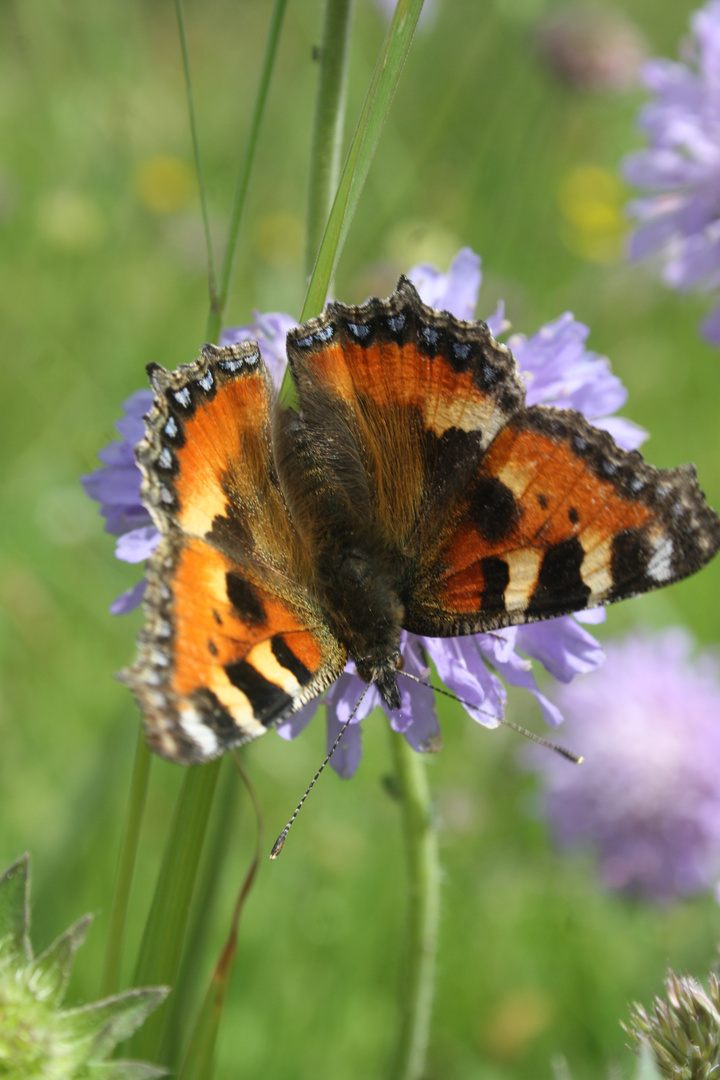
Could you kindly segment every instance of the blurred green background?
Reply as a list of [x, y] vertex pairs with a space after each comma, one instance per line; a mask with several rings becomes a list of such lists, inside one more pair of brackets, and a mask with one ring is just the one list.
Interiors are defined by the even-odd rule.
[[[0, 335], [2, 339], [0, 592], [2, 647], [0, 694], [0, 867], [27, 849], [33, 854], [34, 940], [38, 950], [86, 910], [96, 915], [70, 987], [73, 1002], [96, 997], [138, 721], [135, 703], [112, 675], [132, 658], [140, 616], [110, 617], [107, 605], [137, 579], [137, 569], [113, 559], [113, 543], [78, 482], [112, 434], [122, 399], [142, 384], [149, 360], [173, 367], [197, 355], [207, 316], [206, 270], [175, 18], [171, 3], [8, 0], [0, 7]], [[607, 93], [568, 85], [537, 55], [537, 22], [555, 6], [546, 0], [440, 0], [417, 36], [342, 259], [335, 292], [347, 302], [389, 291], [397, 274], [424, 258], [444, 268], [465, 243], [481, 253], [486, 274], [478, 314], [489, 313], [502, 295], [515, 330], [530, 333], [568, 308], [591, 327], [590, 347], [609, 356], [631, 395], [624, 413], [652, 431], [645, 455], [659, 466], [694, 460], [711, 504], [720, 505], [719, 362], [696, 329], [707, 302], [666, 292], [647, 269], [623, 264], [620, 208], [629, 196], [616, 172], [621, 157], [640, 142], [633, 123], [641, 91]], [[565, 1054], [575, 1079], [604, 1077], [614, 1061], [624, 1076], [634, 1068], [619, 1023], [632, 999], [648, 1002], [660, 988], [667, 960], [701, 976], [714, 959], [720, 916], [711, 896], [659, 909], [603, 893], [589, 858], [557, 856], [534, 810], [535, 782], [518, 768], [519, 739], [508, 731], [487, 732], [440, 702], [445, 748], [430, 764], [444, 868], [439, 970], [428, 1077], [473, 1080], [550, 1078], [552, 1056]], [[385, 721], [366, 722], [363, 764], [351, 783], [324, 776], [278, 864], [264, 864], [242, 922], [238, 957], [222, 1033], [218, 1077], [308, 1078], [383, 1076], [396, 1019], [396, 982], [405, 906], [399, 812], [381, 782], [390, 769]], [[320, 0], [290, 0], [245, 220], [227, 322], [244, 323], [254, 309], [299, 312], [303, 294], [303, 225], [320, 19]], [[268, 0], [188, 0], [186, 14], [214, 236], [222, 243], [269, 22]], [[211, 895], [200, 899], [206, 957], [189, 980], [199, 995], [228, 926], [233, 900], [252, 850], [255, 828], [246, 796], [226, 761], [207, 856], [218, 868]], [[273, 839], [324, 753], [324, 725], [317, 721], [291, 745], [270, 734], [245, 754]], [[687, 623], [703, 644], [718, 641], [719, 559], [702, 576], [610, 612], [602, 638], [637, 624]], [[128, 944], [128, 980], [182, 771], [157, 759], [153, 767]], [[653, 55], [675, 55], [693, 6], [685, 0], [628, 0], [620, 6]], [[356, 0], [348, 113], [351, 131], [384, 33], [386, 18], [371, 0]], [[534, 704], [511, 692], [511, 717], [542, 729]]]

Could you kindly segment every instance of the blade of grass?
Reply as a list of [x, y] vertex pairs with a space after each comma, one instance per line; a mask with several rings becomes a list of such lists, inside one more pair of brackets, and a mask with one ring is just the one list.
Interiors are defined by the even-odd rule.
[[223, 1007], [236, 954], [239, 921], [244, 905], [253, 885], [259, 867], [263, 836], [263, 821], [261, 809], [255, 791], [236, 753], [235, 764], [246, 786], [254, 808], [257, 827], [254, 856], [240, 888], [233, 913], [229, 934], [213, 972], [209, 986], [195, 1025], [186, 1057], [178, 1080], [208, 1080], [212, 1077], [217, 1036]]
[[337, 187], [340, 168], [345, 115], [350, 29], [353, 5], [352, 0], [326, 0], [324, 14], [323, 35], [319, 58], [319, 72], [310, 163], [305, 265], [308, 278], [312, 271]]
[[205, 336], [209, 342], [218, 343], [231, 280], [235, 253], [251, 174], [257, 147], [258, 139], [277, 51], [287, 0], [275, 0], [255, 103], [253, 109], [245, 153], [239, 170], [223, 262], [221, 269], [215, 306], [211, 306]]
[[[219, 759], [204, 766], [188, 767], [179, 795], [155, 892], [139, 952], [133, 986], [161, 985], [175, 986], [202, 847], [221, 763]], [[129, 1056], [156, 1063], [161, 1044], [166, 1013], [165, 1003], [133, 1037], [128, 1046]]]
[[107, 940], [105, 963], [100, 988], [100, 997], [109, 997], [118, 991], [126, 922], [128, 901], [136, 862], [139, 837], [144, 811], [152, 756], [148, 750], [143, 731], [140, 726], [131, 782], [128, 811], [121, 848]]
[[239, 831], [238, 801], [241, 790], [235, 770], [226, 768], [220, 779], [200, 870], [198, 883], [193, 899], [181, 964], [176, 983], [168, 1007], [161, 1058], [176, 1075], [183, 1058], [188, 1041], [184, 1036], [190, 1029], [202, 998], [204, 975], [207, 953], [207, 939], [217, 918], [217, 905], [226, 855]]
[[380, 53], [346, 160], [307, 291], [301, 315], [301, 322], [320, 312], [324, 305], [329, 283], [332, 279], [367, 175], [408, 54], [415, 28], [422, 6], [422, 0], [398, 0], [397, 4]]
[[205, 185], [201, 161], [189, 59], [185, 29], [182, 0], [175, 0], [176, 11], [186, 87], [191, 134], [195, 165], [197, 175], [208, 262], [208, 284], [211, 313], [217, 306], [217, 287], [214, 264], [214, 260]]

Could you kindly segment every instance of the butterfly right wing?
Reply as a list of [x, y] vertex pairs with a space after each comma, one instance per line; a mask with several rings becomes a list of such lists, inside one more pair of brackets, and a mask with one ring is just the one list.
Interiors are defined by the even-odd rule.
[[149, 372], [156, 397], [137, 456], [144, 477], [143, 496], [163, 537], [147, 566], [146, 625], [139, 637], [139, 656], [124, 676], [141, 704], [149, 745], [168, 759], [184, 763], [207, 761], [230, 747], [253, 739], [321, 693], [343, 670], [348, 654], [330, 629], [309, 588], [312, 567], [279, 490], [271, 451], [272, 382], [254, 342], [222, 348], [206, 346], [200, 359], [171, 373], [155, 365]]

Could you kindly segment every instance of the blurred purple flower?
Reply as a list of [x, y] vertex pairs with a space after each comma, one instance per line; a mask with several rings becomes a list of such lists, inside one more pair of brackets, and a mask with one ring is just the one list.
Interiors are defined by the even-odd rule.
[[[557, 707], [538, 691], [531, 660], [538, 660], [556, 679], [566, 682], [601, 665], [604, 654], [596, 640], [571, 615], [542, 623], [456, 639], [437, 639], [404, 635], [402, 647], [406, 672], [426, 680], [433, 662], [444, 685], [470, 704], [472, 715], [485, 726], [496, 727], [504, 713], [507, 684], [527, 689], [536, 696], [546, 722], [555, 725], [563, 719]], [[584, 348], [589, 330], [567, 313], [528, 338], [517, 335], [509, 339], [528, 387], [528, 402], [577, 408], [596, 424], [610, 430], [622, 447], [636, 448], [646, 434], [627, 420], [609, 415], [623, 404], [627, 395], [619, 380], [611, 374], [607, 360]], [[155, 546], [159, 537], [140, 501], [140, 476], [132, 456], [132, 444], [143, 436], [141, 413], [148, 410], [153, 397], [144, 390], [125, 403], [127, 415], [117, 426], [126, 439], [100, 453], [106, 466], [84, 480], [87, 493], [100, 501], [106, 517], [122, 501], [122, 515], [117, 515], [117, 556], [131, 562], [141, 561]], [[446, 275], [427, 263], [413, 268], [409, 274], [426, 304], [472, 320], [482, 280], [480, 257], [467, 247], [457, 254]], [[391, 725], [417, 750], [430, 751], [440, 747], [440, 733], [431, 690], [400, 678], [401, 710], [388, 713]], [[222, 331], [222, 345], [255, 338], [278, 386], [285, 370], [285, 336], [294, 323], [289, 314], [256, 314], [254, 323]], [[366, 687], [351, 664], [327, 692], [328, 746], [332, 744]], [[361, 754], [360, 722], [381, 702], [377, 689], [370, 687], [332, 761], [339, 774], [349, 777], [357, 769]], [[294, 738], [307, 724], [318, 707], [316, 700], [277, 727], [283, 738]], [[143, 582], [117, 600], [112, 610], [119, 614], [139, 604], [144, 588]], [[507, 329], [502, 301], [487, 322], [496, 337]], [[582, 613], [582, 622], [601, 622], [603, 611]], [[122, 466], [121, 472], [110, 470], [116, 461]]]
[[296, 321], [289, 315], [282, 313], [264, 313], [254, 312], [255, 319], [253, 323], [238, 327], [225, 328], [221, 334], [220, 345], [224, 346], [248, 340], [257, 341], [262, 356], [270, 371], [274, 384], [279, 387], [282, 381], [287, 364], [286, 351], [286, 339], [288, 331], [296, 325]]
[[[105, 530], [119, 537], [115, 551], [117, 558], [131, 563], [142, 562], [150, 556], [159, 542], [160, 535], [141, 499], [141, 475], [134, 458], [134, 446], [143, 438], [145, 429], [143, 417], [151, 408], [153, 401], [153, 392], [147, 388], [137, 391], [123, 402], [124, 415], [115, 425], [122, 438], [109, 444], [97, 454], [103, 466], [80, 479], [87, 495], [100, 503], [100, 512], [106, 519]], [[143, 578], [140, 582], [116, 599], [110, 609], [113, 614], [123, 614], [140, 605], [145, 589], [145, 582]]]
[[[660, 58], [645, 63], [642, 73], [643, 81], [655, 97], [640, 111], [639, 124], [649, 137], [649, 147], [628, 156], [623, 167], [629, 182], [650, 192], [629, 204], [629, 214], [639, 223], [630, 243], [630, 257], [638, 259], [657, 252], [664, 263], [664, 281], [675, 289], [714, 291], [720, 286], [720, 0], [710, 0], [691, 19], [693, 35], [688, 64]], [[701, 325], [702, 334], [710, 341], [720, 345], [720, 307], [719, 303]]]
[[685, 631], [675, 627], [654, 636], [638, 633], [608, 646], [604, 669], [572, 685], [559, 688], [554, 697], [566, 717], [565, 736], [586, 758], [581, 768], [573, 768], [553, 754], [532, 748], [526, 756], [541, 776], [543, 785], [542, 805], [558, 843], [565, 848], [587, 847], [595, 853], [606, 886], [659, 901], [706, 890], [715, 884], [720, 872], [720, 668], [717, 658], [706, 653], [692, 659], [692, 642]]

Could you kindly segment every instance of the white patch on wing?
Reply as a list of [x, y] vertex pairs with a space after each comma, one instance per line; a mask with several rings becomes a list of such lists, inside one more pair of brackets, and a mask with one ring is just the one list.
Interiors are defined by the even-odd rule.
[[200, 713], [192, 706], [182, 705], [179, 710], [179, 725], [185, 733], [195, 744], [204, 756], [211, 757], [219, 752], [219, 742], [216, 735], [204, 722]]
[[525, 610], [536, 585], [539, 571], [543, 556], [543, 550], [529, 547], [505, 553], [503, 557], [508, 565], [509, 573], [509, 580], [504, 592], [505, 607], [508, 612], [521, 611]]
[[669, 536], [661, 534], [652, 538], [655, 548], [654, 553], [648, 563], [647, 574], [654, 580], [660, 582], [666, 581], [673, 576], [672, 559], [674, 548], [673, 541]]

